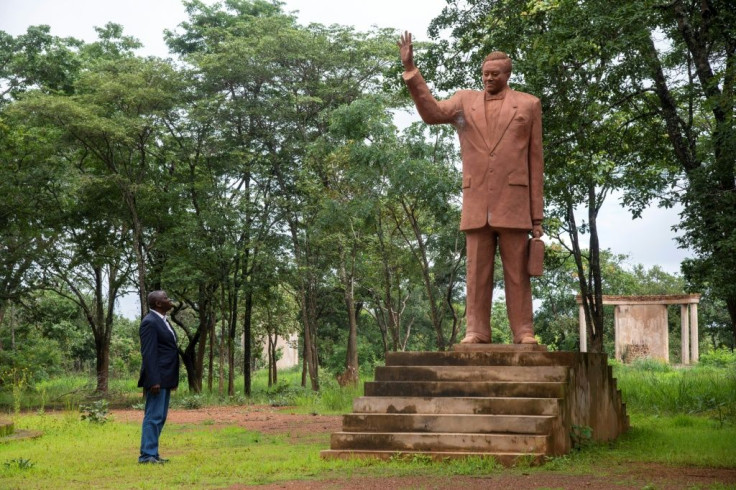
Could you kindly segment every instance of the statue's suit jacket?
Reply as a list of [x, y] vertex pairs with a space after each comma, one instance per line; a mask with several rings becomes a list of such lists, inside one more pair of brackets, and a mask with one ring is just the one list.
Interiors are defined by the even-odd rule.
[[179, 359], [176, 336], [169, 329], [162, 318], [153, 312], [149, 312], [142, 321], [139, 330], [141, 344], [142, 364], [138, 386], [148, 389], [157, 384], [162, 388], [172, 389], [178, 387], [179, 375]]
[[469, 230], [481, 228], [487, 224], [494, 228], [531, 229], [533, 222], [541, 223], [543, 216], [543, 163], [541, 105], [539, 99], [531, 95], [508, 89], [492, 134], [489, 130], [485, 115], [485, 91], [460, 90], [447, 100], [437, 101], [431, 94], [420, 72], [415, 70], [404, 74], [404, 78], [421, 117], [428, 124], [453, 123], [459, 136], [463, 169], [463, 202], [460, 230]]

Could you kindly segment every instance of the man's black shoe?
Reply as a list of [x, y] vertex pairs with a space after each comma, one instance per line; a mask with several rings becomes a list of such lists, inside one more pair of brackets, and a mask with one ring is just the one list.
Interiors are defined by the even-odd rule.
[[139, 464], [163, 464], [166, 462], [161, 460], [154, 457], [150, 457], [145, 459], [139, 460]]
[[164, 464], [169, 462], [170, 460], [166, 458], [158, 457], [156, 457], [156, 459], [160, 464]]

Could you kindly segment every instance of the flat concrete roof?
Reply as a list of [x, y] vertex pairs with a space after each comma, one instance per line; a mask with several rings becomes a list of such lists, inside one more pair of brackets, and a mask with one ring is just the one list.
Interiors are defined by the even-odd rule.
[[[639, 305], [662, 304], [698, 304], [701, 296], [700, 294], [683, 294], [681, 295], [637, 295], [633, 296], [617, 295], [602, 295], [604, 305]], [[576, 302], [582, 305], [582, 299], [580, 295], [576, 295]]]

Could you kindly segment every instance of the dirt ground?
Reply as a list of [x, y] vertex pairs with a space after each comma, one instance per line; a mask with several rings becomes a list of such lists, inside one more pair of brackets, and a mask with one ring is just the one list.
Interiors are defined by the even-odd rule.
[[[531, 472], [527, 474], [495, 475], [484, 477], [455, 476], [451, 477], [353, 477], [349, 479], [338, 479], [314, 481], [297, 480], [257, 487], [261, 489], [349, 489], [372, 490], [405, 489], [467, 489], [512, 488], [516, 490], [539, 489], [589, 489], [593, 490], [612, 489], [694, 489], [711, 487], [736, 489], [736, 469], [714, 469], [694, 467], [670, 467], [659, 464], [634, 463], [611, 474], [605, 475], [569, 475], [547, 472]], [[341, 430], [341, 416], [291, 414], [289, 408], [278, 408], [267, 406], [245, 406], [241, 407], [211, 407], [195, 410], [170, 409], [167, 424], [197, 424], [206, 423], [212, 426], [237, 426], [263, 433], [285, 433], [296, 439], [318, 433], [331, 433]], [[141, 410], [112, 410], [115, 420], [123, 422], [141, 422], [143, 414]], [[232, 486], [234, 490], [246, 486]]]
[[[249, 430], [270, 434], [275, 433], [288, 433], [293, 437], [306, 436], [318, 433], [331, 433], [341, 430], [341, 416], [334, 416], [291, 414], [289, 409], [266, 406], [224, 406], [222, 407], [210, 407], [194, 410], [171, 409], [168, 413], [167, 424], [199, 424], [206, 423], [215, 426], [221, 425], [242, 427]], [[111, 410], [116, 421], [127, 422], [142, 422], [143, 414], [142, 410]]]

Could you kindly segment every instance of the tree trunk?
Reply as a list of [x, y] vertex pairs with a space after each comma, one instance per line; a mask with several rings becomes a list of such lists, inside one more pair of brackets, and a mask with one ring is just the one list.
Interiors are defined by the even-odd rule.
[[110, 347], [109, 342], [105, 342], [104, 339], [99, 339], [102, 341], [95, 340], [96, 362], [96, 392], [101, 393], [108, 393], [109, 379]]
[[[201, 391], [202, 372], [198, 372], [196, 357], [196, 350], [197, 342], [193, 342], [191, 338], [187, 348], [183, 351], [179, 349], [179, 353], [186, 370], [189, 391], [192, 393], [200, 393]], [[195, 338], [199, 335], [196, 333]]]
[[[340, 386], [357, 385], [358, 379], [357, 325], [356, 311], [354, 297], [354, 279], [353, 272], [348, 273], [345, 264], [346, 258], [343, 247], [340, 247], [340, 253], [341, 259], [338, 269], [343, 288], [343, 297], [346, 308], [348, 320], [348, 336], [346, 354], [345, 371], [338, 378], [338, 382]], [[352, 261], [352, 265], [355, 259], [353, 248]]]
[[245, 294], [245, 305], [243, 331], [244, 344], [243, 351], [244, 359], [243, 363], [244, 383], [244, 394], [249, 397], [251, 396], [252, 388], [252, 325], [253, 303], [253, 291], [249, 287]]
[[135, 195], [127, 188], [121, 189], [126, 204], [130, 213], [132, 227], [133, 249], [135, 253], [136, 261], [136, 275], [140, 306], [140, 315], [141, 319], [146, 315], [147, 309], [147, 301], [146, 268], [143, 237], [143, 226], [138, 215], [137, 205]]
[[726, 299], [726, 303], [731, 323], [733, 337], [732, 350], [736, 349], [736, 297], [730, 297]]
[[306, 344], [305, 342], [302, 348], [302, 366], [301, 381], [301, 385], [302, 387], [306, 387], [307, 374], [307, 361]]
[[270, 388], [273, 384], [273, 378], [274, 366], [272, 360], [272, 339], [271, 334], [267, 332], [266, 336], [267, 340], [267, 354], [268, 376], [268, 387]]
[[[576, 265], [581, 297], [585, 318], [589, 352], [603, 352], [603, 319], [602, 296], [594, 293], [586, 276], [582, 252], [579, 242], [579, 235], [572, 201], [568, 201], [566, 217], [573, 255]], [[591, 241], [591, 247], [598, 247], [597, 233], [596, 239]], [[600, 269], [597, 273], [589, 276], [593, 278], [600, 278]], [[593, 267], [589, 262], [589, 270]], [[597, 261], [599, 270], [601, 264]]]
[[274, 340], [272, 344], [272, 348], [271, 357], [273, 365], [272, 366], [272, 378], [273, 384], [277, 384], [278, 380], [278, 376], [277, 363], [278, 361], [277, 356], [277, 352], [278, 332], [274, 332]]
[[215, 326], [214, 323], [209, 331], [209, 348], [208, 371], [208, 375], [207, 382], [208, 392], [212, 394], [213, 386], [214, 355], [215, 335]]
[[221, 324], [221, 331], [218, 344], [219, 350], [218, 355], [219, 355], [218, 378], [218, 393], [220, 396], [224, 395], [225, 385], [224, 379], [225, 359], [225, 351], [224, 340], [226, 337], [226, 317], [223, 313], [223, 318]]

